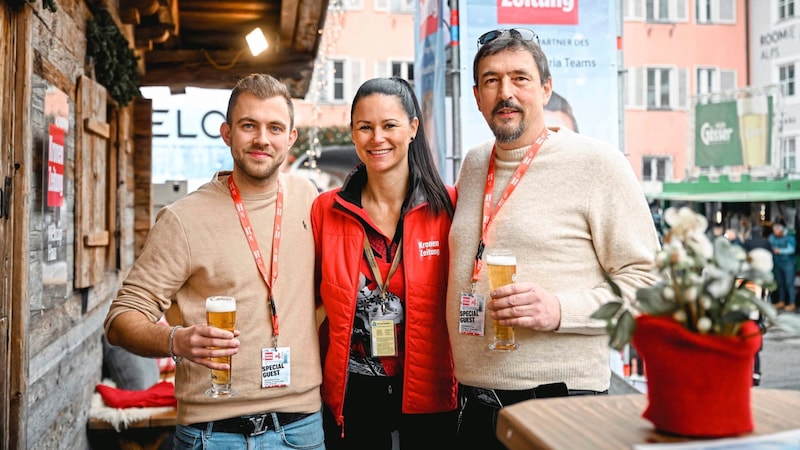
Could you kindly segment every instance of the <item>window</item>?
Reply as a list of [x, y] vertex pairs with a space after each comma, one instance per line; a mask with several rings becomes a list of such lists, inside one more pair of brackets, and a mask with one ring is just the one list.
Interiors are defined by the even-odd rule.
[[391, 12], [396, 13], [415, 13], [415, 0], [391, 0]]
[[400, 77], [405, 79], [414, 85], [414, 63], [409, 61], [391, 60], [387, 61], [383, 61], [376, 63], [375, 72], [377, 77]]
[[688, 18], [687, 9], [687, 0], [645, 0], [645, 17], [648, 22], [686, 22]]
[[361, 83], [363, 78], [362, 67], [362, 61], [358, 60], [352, 60], [330, 59], [327, 63], [322, 77], [324, 86], [320, 90], [319, 97], [319, 101], [323, 103], [340, 103], [350, 101], [356, 90]]
[[395, 13], [402, 13], [413, 14], [415, 11], [415, 0], [374, 0], [374, 7], [376, 11]]
[[343, 10], [363, 10], [363, 0], [332, 0], [331, 5], [335, 7], [340, 4]]
[[344, 61], [332, 61], [332, 66], [331, 81], [332, 79], [331, 90], [332, 94], [330, 100], [336, 101], [337, 100], [344, 100]]
[[795, 16], [795, 0], [778, 0], [778, 15], [779, 19], [785, 19], [790, 18]]
[[626, 71], [625, 78], [626, 87], [625, 92], [625, 104], [627, 108], [660, 110], [665, 109], [687, 109], [689, 96], [688, 87], [688, 73], [687, 69], [671, 67], [640, 67], [636, 68], [630, 68]]
[[392, 76], [404, 78], [413, 84], [414, 78], [414, 64], [407, 62], [391, 62], [392, 72]]
[[669, 179], [668, 175], [671, 171], [670, 157], [660, 157], [644, 156], [642, 162], [642, 181], [668, 181]]
[[704, 103], [710, 100], [716, 99], [708, 94], [730, 91], [736, 89], [736, 70], [725, 70], [713, 67], [699, 67], [696, 71], [696, 86], [695, 93], [698, 97], [699, 101]]
[[797, 158], [796, 139], [797, 138], [793, 137], [783, 139], [781, 145], [782, 149], [783, 161], [783, 169], [787, 172], [797, 172]]
[[781, 92], [785, 97], [794, 96], [796, 91], [795, 86], [795, 70], [794, 63], [792, 63], [787, 65], [779, 66], [779, 79]]
[[644, 20], [644, 14], [643, 9], [644, 5], [642, 0], [623, 0], [622, 4], [623, 12], [623, 19], [627, 21], [640, 21]]
[[735, 24], [735, 18], [736, 6], [734, 0], [697, 0], [696, 5], [696, 22], [700, 24], [725, 23]]
[[647, 105], [648, 109], [665, 109], [670, 107], [670, 69], [648, 69], [647, 74]]

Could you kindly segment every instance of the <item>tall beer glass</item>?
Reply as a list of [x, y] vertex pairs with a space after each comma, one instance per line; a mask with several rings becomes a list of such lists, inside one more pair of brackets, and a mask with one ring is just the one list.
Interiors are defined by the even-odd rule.
[[[486, 260], [489, 278], [490, 289], [493, 290], [505, 285], [515, 282], [516, 268], [516, 258], [510, 250], [504, 249], [492, 249], [487, 253]], [[493, 341], [489, 346], [490, 350], [509, 351], [514, 350], [519, 346], [515, 341], [515, 329], [511, 326], [504, 326], [494, 319], [494, 337]]]
[[737, 99], [737, 110], [739, 121], [740, 139], [742, 148], [743, 164], [748, 167], [755, 167], [767, 165], [767, 155], [769, 147], [768, 138], [769, 138], [768, 101], [766, 95], [759, 95], [751, 97]]
[[[206, 310], [207, 324], [219, 328], [232, 332], [234, 331], [236, 318], [236, 303], [234, 297], [224, 296], [214, 296], [206, 298]], [[211, 388], [206, 391], [205, 396], [215, 398], [233, 396], [236, 392], [232, 389], [231, 380], [231, 370], [218, 370], [212, 369], [211, 374]], [[211, 358], [213, 361], [219, 363], [225, 363], [231, 366], [231, 356]]]

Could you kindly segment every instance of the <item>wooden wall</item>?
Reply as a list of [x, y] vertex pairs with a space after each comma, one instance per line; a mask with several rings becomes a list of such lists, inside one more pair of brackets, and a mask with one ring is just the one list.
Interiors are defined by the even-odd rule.
[[[27, 271], [27, 302], [28, 311], [26, 412], [20, 423], [10, 425], [20, 427], [22, 442], [11, 443], [11, 448], [46, 449], [85, 449], [89, 447], [86, 428], [92, 394], [101, 377], [102, 359], [102, 326], [108, 307], [134, 257], [134, 199], [132, 166], [135, 152], [133, 134], [133, 105], [120, 109], [110, 100], [99, 100], [96, 93], [82, 103], [93, 103], [94, 114], [87, 123], [88, 114], [81, 107], [80, 88], [82, 80], [92, 78], [91, 67], [86, 66], [86, 22], [91, 13], [84, 0], [58, 0], [56, 13], [44, 9], [40, 1], [25, 4], [24, 8], [32, 8], [32, 39], [29, 48], [33, 58], [33, 93], [30, 99], [32, 140], [29, 171], [31, 182], [28, 191], [30, 205], [28, 235], [30, 243], [27, 251], [28, 267], [18, 269]], [[44, 96], [49, 86], [65, 92], [69, 100], [69, 122], [65, 142], [64, 205], [61, 211], [66, 242], [67, 282], [62, 284], [43, 283], [43, 265], [46, 260], [48, 213], [42, 206], [45, 162], [42, 151], [47, 141], [47, 121], [43, 110]], [[93, 181], [95, 189], [78, 189], [78, 180], [89, 175], [102, 178]], [[100, 143], [80, 139], [88, 132], [109, 135]], [[91, 229], [81, 229], [81, 218], [91, 217]], [[103, 230], [108, 233], [106, 244], [99, 237]], [[81, 253], [89, 247], [96, 251]], [[87, 170], [81, 161], [90, 163]]]

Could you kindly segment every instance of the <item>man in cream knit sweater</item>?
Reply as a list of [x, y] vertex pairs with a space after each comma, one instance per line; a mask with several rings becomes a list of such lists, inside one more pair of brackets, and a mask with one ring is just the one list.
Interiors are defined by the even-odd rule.
[[[314, 273], [315, 248], [310, 222], [310, 207], [318, 191], [306, 178], [281, 173], [280, 168], [297, 136], [291, 98], [286, 87], [270, 75], [254, 74], [242, 79], [232, 91], [226, 119], [219, 132], [230, 149], [234, 164], [233, 172], [220, 172], [198, 190], [160, 211], [143, 250], [110, 308], [104, 326], [109, 341], [143, 356], [171, 356], [176, 360], [175, 393], [178, 403], [178, 423], [174, 439], [175, 449], [206, 448], [324, 448], [320, 399], [321, 371], [315, 314]], [[207, 326], [205, 306], [208, 296], [234, 296], [237, 310], [234, 332]], [[212, 361], [211, 357], [231, 356], [232, 386], [238, 393], [230, 398], [209, 398], [205, 393], [211, 384], [211, 369], [227, 369], [230, 365]], [[173, 303], [177, 305], [182, 321], [169, 328], [155, 323]]]
[[[460, 385], [459, 443], [465, 448], [504, 448], [495, 436], [496, 417], [500, 407], [532, 398], [606, 393], [610, 385], [609, 348], [603, 322], [589, 317], [602, 304], [615, 298], [603, 275], [608, 272], [622, 288], [625, 296], [631, 298], [638, 287], [656, 282], [650, 270], [659, 243], [644, 195], [623, 153], [609, 145], [562, 128], [546, 129], [542, 113], [553, 89], [546, 57], [538, 44], [538, 38], [530, 29], [493, 30], [481, 36], [473, 65], [476, 102], [496, 139], [469, 150], [457, 181], [458, 203], [450, 233], [451, 256], [447, 308], [448, 328], [454, 355], [455, 373]], [[495, 248], [509, 248], [516, 255], [516, 280], [490, 293], [485, 261], [485, 254]], [[518, 348], [508, 351], [490, 350], [494, 334], [493, 319], [515, 328]], [[474, 326], [476, 314], [483, 319], [484, 327]]]

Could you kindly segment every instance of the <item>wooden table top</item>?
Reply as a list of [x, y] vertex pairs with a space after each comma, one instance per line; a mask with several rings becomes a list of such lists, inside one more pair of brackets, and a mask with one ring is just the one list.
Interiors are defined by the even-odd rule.
[[[511, 450], [547, 449], [551, 450], [574, 449], [629, 449], [638, 444], [687, 441], [688, 439], [656, 433], [651, 422], [641, 416], [647, 405], [647, 396], [643, 394], [583, 396], [530, 400], [501, 409], [498, 420], [497, 433], [499, 440]], [[753, 388], [751, 398], [755, 430], [747, 436], [775, 433], [800, 428], [800, 391], [757, 388]]]
[[[168, 411], [154, 414], [149, 417], [136, 421], [132, 422], [125, 427], [125, 429], [150, 428], [173, 427], [177, 426], [177, 409], [173, 409]], [[89, 420], [89, 429], [114, 429], [111, 424], [101, 419], [90, 417]]]

